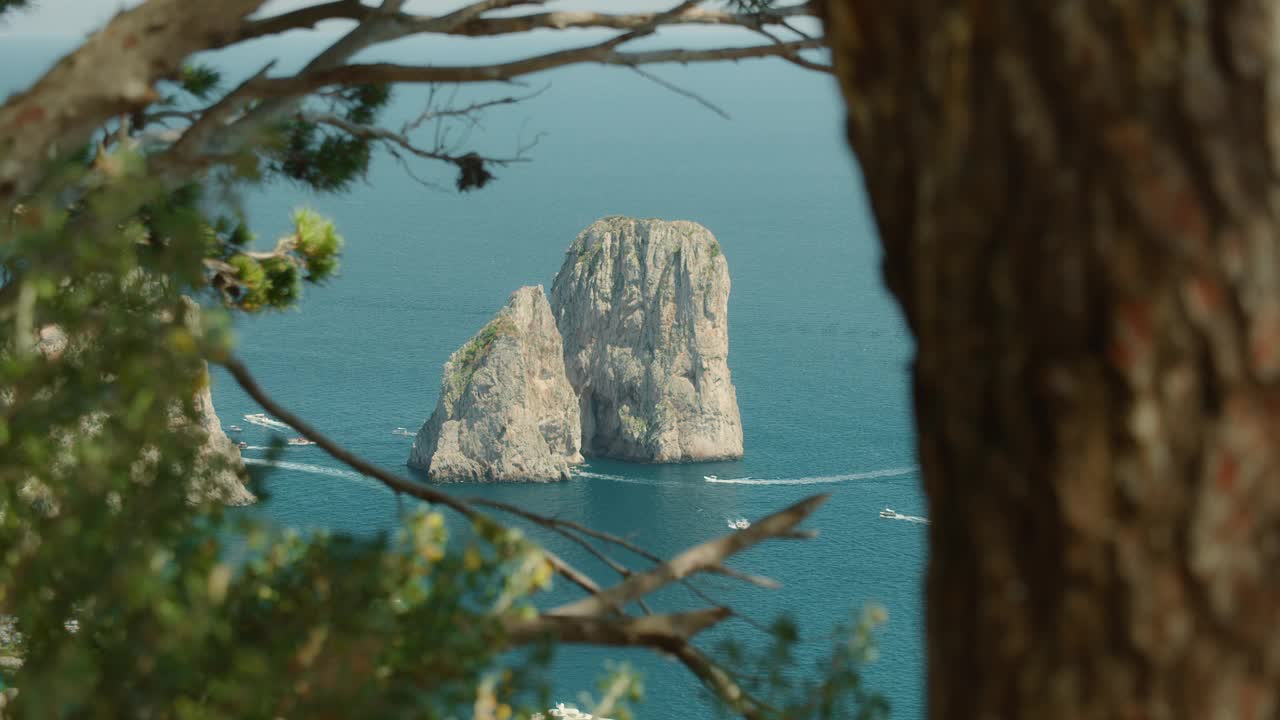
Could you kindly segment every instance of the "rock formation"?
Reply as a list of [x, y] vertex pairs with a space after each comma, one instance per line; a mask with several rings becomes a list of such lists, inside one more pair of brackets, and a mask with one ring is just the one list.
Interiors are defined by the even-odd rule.
[[198, 470], [213, 471], [204, 486], [193, 485], [188, 491], [188, 498], [192, 503], [205, 498], [233, 506], [242, 506], [254, 503], [258, 499], [245, 487], [244, 480], [247, 475], [240, 451], [224, 432], [214, 407], [209, 383], [207, 381], [197, 396], [195, 406], [196, 414], [207, 437], [198, 457]]
[[736, 395], [727, 364], [728, 342], [727, 303], [730, 287], [727, 263], [714, 236], [698, 223], [611, 217], [592, 223], [572, 244], [551, 289], [551, 304], [564, 344], [567, 377], [580, 398], [583, 453], [645, 462], [678, 462], [739, 458], [743, 452], [742, 429]]
[[542, 286], [522, 288], [512, 295], [507, 305], [445, 363], [439, 399], [433, 414], [416, 436], [408, 464], [428, 471], [432, 480], [567, 480], [571, 465], [581, 462], [579, 404], [565, 374], [562, 342]]
[[[247, 475], [239, 449], [225, 434], [213, 404], [206, 365], [204, 372], [205, 381], [195, 400], [195, 420], [207, 437], [197, 456], [196, 476], [209, 475], [201, 482], [193, 482], [187, 491], [187, 500], [192, 503], [210, 500], [233, 506], [242, 506], [254, 503], [257, 499], [245, 486], [244, 481]], [[66, 352], [77, 352], [64, 330], [56, 325], [45, 325], [38, 330], [36, 350], [46, 358], [57, 359]], [[81, 418], [80, 434], [93, 437], [100, 430], [103, 417], [96, 412]], [[180, 410], [175, 408], [172, 414], [173, 429], [179, 430], [185, 421]], [[156, 459], [154, 453], [145, 450], [140, 470]], [[40, 495], [40, 488], [38, 482], [27, 484], [28, 494]], [[77, 435], [66, 435], [64, 441], [68, 447], [77, 440]]]

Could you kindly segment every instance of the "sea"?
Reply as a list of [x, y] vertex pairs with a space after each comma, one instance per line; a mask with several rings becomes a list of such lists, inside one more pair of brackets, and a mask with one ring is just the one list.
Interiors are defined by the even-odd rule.
[[[412, 438], [392, 433], [399, 426], [417, 432], [437, 402], [442, 364], [524, 284], [550, 286], [572, 239], [594, 219], [614, 214], [699, 221], [721, 242], [731, 273], [729, 361], [743, 419], [745, 456], [734, 462], [658, 465], [590, 459], [573, 480], [554, 484], [449, 484], [440, 489], [459, 496], [492, 498], [609, 531], [666, 556], [729, 531], [728, 518], [757, 519], [817, 493], [831, 498], [805, 525], [817, 538], [768, 542], [733, 558], [732, 567], [775, 578], [783, 587], [772, 591], [721, 579], [703, 581], [709, 593], [761, 624], [785, 613], [799, 621], [802, 643], [795, 674], [808, 678], [833, 629], [871, 602], [887, 608], [889, 620], [877, 633], [878, 657], [865, 671], [866, 685], [888, 697], [894, 719], [916, 720], [925, 716], [922, 590], [928, 514], [915, 459], [907, 376], [913, 342], [882, 280], [880, 249], [858, 168], [843, 138], [843, 111], [833, 79], [776, 60], [720, 65], [653, 67], [652, 73], [724, 111], [727, 119], [696, 100], [625, 68], [576, 67], [529, 77], [524, 84], [436, 88], [436, 104], [537, 93], [527, 101], [491, 109], [476, 124], [439, 129], [457, 147], [508, 157], [537, 138], [522, 160], [495, 169], [496, 181], [483, 189], [459, 195], [448, 168], [378, 156], [366, 179], [343, 194], [318, 195], [281, 183], [249, 189], [240, 198], [263, 245], [287, 231], [291, 210], [309, 206], [333, 218], [346, 241], [340, 274], [322, 287], [308, 286], [296, 310], [236, 319], [237, 351], [271, 395], [336, 440], [388, 470], [404, 474]], [[403, 509], [392, 494], [313, 447], [289, 447], [269, 465], [263, 448], [277, 431], [243, 420], [260, 409], [228, 376], [214, 372], [213, 396], [222, 424], [241, 426], [251, 472], [265, 481], [270, 500], [243, 511], [277, 526], [369, 536], [394, 530]], [[697, 681], [680, 664], [648, 652], [561, 647], [549, 673], [558, 700], [580, 705], [609, 660], [627, 662], [644, 676], [645, 698], [637, 718], [672, 720], [715, 716]], [[66, 37], [8, 37], [0, 41], [0, 92], [23, 88], [72, 44]], [[275, 54], [295, 62], [313, 47], [291, 36], [216, 59], [234, 79]], [[758, 645], [762, 636], [752, 623], [734, 618], [699, 640], [708, 650], [725, 638]], [[609, 570], [562, 539], [528, 532], [607, 583]], [[427, 106], [428, 88], [399, 88], [391, 116], [411, 119]], [[440, 64], [477, 61], [473, 45], [436, 44], [426, 61]], [[656, 598], [659, 610], [701, 607], [691, 594], [676, 588]], [[421, 47], [402, 43], [385, 52], [389, 57], [422, 62]], [[561, 582], [539, 602], [549, 606], [577, 595]], [[485, 59], [522, 51], [511, 43], [487, 46]], [[881, 519], [885, 506], [902, 517]]]

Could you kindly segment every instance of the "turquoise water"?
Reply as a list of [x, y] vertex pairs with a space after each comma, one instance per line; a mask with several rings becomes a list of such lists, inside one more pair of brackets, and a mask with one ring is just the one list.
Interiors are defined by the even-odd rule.
[[[509, 152], [519, 132], [546, 131], [529, 164], [501, 169], [493, 186], [464, 196], [421, 188], [391, 162], [379, 161], [366, 184], [338, 197], [312, 197], [285, 186], [249, 193], [245, 205], [265, 242], [284, 230], [289, 208], [306, 203], [333, 217], [348, 240], [341, 276], [324, 288], [309, 288], [298, 311], [237, 321], [241, 354], [270, 393], [334, 438], [386, 468], [404, 473], [411, 439], [390, 433], [399, 425], [416, 431], [435, 405], [442, 362], [523, 284], [549, 285], [573, 236], [595, 218], [611, 214], [695, 220], [711, 228], [722, 244], [732, 275], [730, 363], [743, 414], [746, 454], [739, 462], [660, 467], [592, 460], [581, 479], [555, 485], [453, 485], [449, 493], [497, 498], [627, 536], [659, 553], [671, 553], [726, 531], [725, 517], [757, 518], [817, 492], [832, 498], [807, 524], [822, 531], [817, 540], [780, 542], [751, 549], [732, 564], [783, 581], [783, 590], [768, 591], [717, 581], [706, 585], [758, 620], [786, 611], [798, 616], [805, 637], [819, 637], [867, 600], [882, 603], [891, 613], [869, 681], [891, 698], [897, 719], [924, 717], [921, 583], [927, 543], [923, 524], [879, 519], [885, 505], [909, 515], [927, 515], [915, 468], [906, 369], [912, 342], [879, 277], [879, 252], [859, 179], [841, 136], [841, 113], [831, 81], [776, 62], [737, 66], [663, 69], [661, 74], [703, 93], [733, 115], [731, 122], [625, 71], [589, 68], [555, 73], [551, 89], [524, 105], [494, 115], [473, 136], [484, 149]], [[269, 471], [270, 502], [252, 510], [284, 525], [370, 534], [395, 526], [396, 502], [376, 484], [347, 472], [314, 447], [286, 449], [283, 466]], [[646, 653], [608, 653], [567, 648], [558, 655], [555, 678], [561, 700], [591, 688], [605, 656], [630, 660], [647, 674], [648, 700], [638, 715], [661, 720], [711, 715], [675, 708], [698, 699], [697, 682], [678, 665]], [[213, 396], [223, 423], [244, 426], [243, 439], [262, 446], [271, 432], [242, 421], [258, 409], [225, 375], [216, 375]], [[37, 72], [49, 48], [10, 43], [0, 49], [5, 67]], [[548, 543], [604, 580], [611, 579], [604, 568], [553, 540]], [[695, 600], [678, 589], [659, 597], [659, 608], [694, 607]], [[717, 632], [750, 641], [756, 632], [737, 620]], [[711, 484], [702, 475], [768, 480]], [[401, 109], [416, 107], [421, 94], [405, 89]], [[573, 595], [561, 585], [547, 602]]]

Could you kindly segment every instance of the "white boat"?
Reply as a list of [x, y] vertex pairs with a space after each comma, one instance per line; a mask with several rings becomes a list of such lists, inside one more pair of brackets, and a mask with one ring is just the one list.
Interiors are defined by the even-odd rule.
[[887, 507], [881, 511], [880, 510], [879, 516], [882, 518], [886, 518], [891, 519], [896, 518], [898, 514], [890, 508]]
[[237, 425], [229, 425], [227, 428], [228, 431], [235, 432], [241, 432], [242, 428]]
[[282, 422], [268, 416], [264, 413], [245, 414], [244, 419], [250, 423], [271, 429], [284, 430], [289, 430], [292, 428], [287, 424]]
[[400, 436], [414, 437], [415, 433], [411, 431], [404, 427], [396, 427], [392, 432], [392, 434]]
[[[610, 720], [607, 718], [594, 718], [591, 714], [583, 712], [574, 707], [566, 707], [564, 703], [558, 703], [556, 707], [548, 711], [551, 717], [566, 720]], [[533, 716], [539, 719], [542, 714], [538, 713]]]
[[740, 517], [736, 519], [727, 519], [728, 528], [738, 530], [750, 528], [750, 523], [746, 518]]
[[248, 447], [248, 443], [244, 441], [241, 441], [237, 443], [237, 448], [242, 450], [247, 448]]
[[287, 444], [293, 446], [300, 446], [315, 445], [316, 443], [301, 437], [294, 437], [287, 440]]
[[715, 481], [719, 479], [716, 475], [704, 475], [704, 480], [709, 481]]

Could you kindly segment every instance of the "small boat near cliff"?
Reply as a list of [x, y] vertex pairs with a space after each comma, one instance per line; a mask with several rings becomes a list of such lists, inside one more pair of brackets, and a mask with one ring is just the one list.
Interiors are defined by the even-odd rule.
[[238, 425], [229, 425], [227, 428], [228, 431], [233, 432], [242, 432], [242, 427]]
[[315, 445], [316, 443], [301, 437], [293, 437], [286, 441], [289, 446], [302, 446]]
[[288, 430], [293, 429], [288, 424], [270, 417], [264, 413], [245, 414], [243, 419], [250, 423], [274, 430]]
[[393, 435], [409, 437], [414, 437], [415, 433], [411, 431], [404, 427], [396, 427], [392, 432]]
[[[549, 710], [548, 712], [551, 717], [564, 720], [610, 720], [603, 717], [595, 718], [590, 714], [573, 707], [566, 707], [564, 703], [558, 703], [556, 707]], [[534, 714], [534, 719], [543, 717], [541, 713]]]

